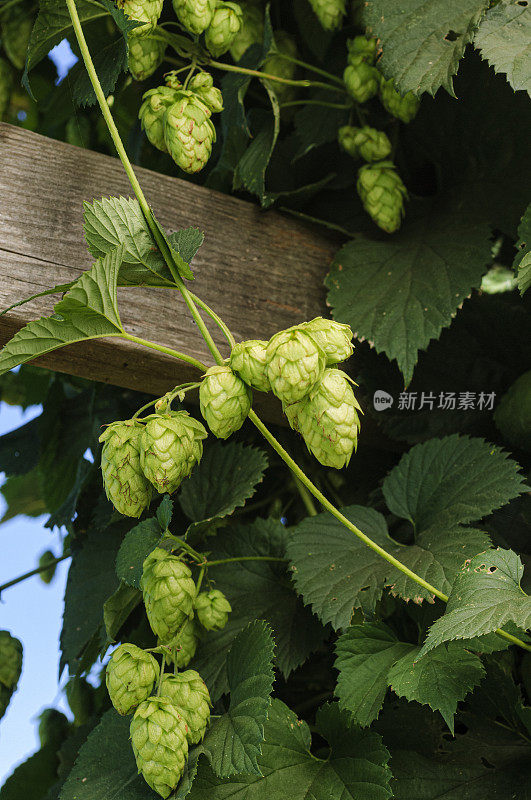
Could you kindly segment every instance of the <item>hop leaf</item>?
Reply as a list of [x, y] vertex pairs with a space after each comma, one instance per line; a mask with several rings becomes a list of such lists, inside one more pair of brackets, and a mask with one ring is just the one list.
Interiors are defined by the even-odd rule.
[[347, 125], [340, 128], [338, 132], [338, 141], [343, 150], [349, 155], [355, 159], [361, 157], [368, 162], [377, 161], [387, 158], [390, 154], [392, 149], [391, 143], [385, 133], [376, 129], [366, 126], [359, 128]]
[[319, 20], [323, 28], [328, 31], [332, 31], [338, 29], [341, 25], [342, 19], [346, 11], [346, 5], [345, 0], [309, 0], [311, 6]]
[[38, 717], [39, 721], [38, 730], [39, 740], [42, 748], [49, 743], [57, 750], [61, 743], [66, 737], [68, 732], [69, 724], [65, 715], [54, 708], [45, 708]]
[[393, 80], [387, 80], [381, 79], [379, 90], [380, 101], [388, 113], [407, 124], [416, 116], [420, 105], [420, 101], [410, 90], [406, 95], [402, 96], [395, 90]]
[[200, 460], [203, 452], [202, 440], [208, 435], [203, 425], [192, 417], [185, 411], [179, 411], [166, 415], [153, 415], [148, 419], [141, 438], [140, 463], [144, 474], [159, 493], [173, 493], [191, 472], [196, 463]]
[[246, 2], [242, 7], [241, 27], [234, 39], [230, 48], [230, 53], [234, 61], [239, 61], [248, 48], [254, 44], [259, 44], [262, 42], [264, 27], [263, 14], [259, 6]]
[[163, 0], [117, 0], [118, 7], [122, 9], [125, 15], [132, 20], [145, 23], [134, 28], [130, 31], [129, 36], [133, 37], [149, 35], [155, 28], [162, 11], [163, 5]]
[[152, 145], [163, 152], [168, 152], [164, 137], [164, 117], [167, 109], [174, 104], [177, 98], [177, 91], [170, 86], [162, 86], [150, 90], [143, 95], [143, 102], [139, 111], [139, 118], [143, 129]]
[[144, 81], [153, 74], [163, 61], [166, 48], [165, 43], [155, 39], [144, 37], [132, 37], [129, 43], [128, 63], [129, 69], [133, 78], [138, 81]]
[[232, 349], [230, 359], [230, 366], [242, 379], [247, 384], [253, 388], [262, 391], [269, 391], [271, 387], [266, 374], [266, 352], [267, 342], [262, 340], [249, 340], [236, 344]]
[[494, 415], [496, 425], [506, 440], [513, 446], [531, 451], [531, 370], [519, 377], [509, 388], [506, 394], [502, 397]]
[[196, 623], [193, 619], [189, 619], [183, 626], [176, 636], [171, 639], [167, 644], [166, 650], [170, 660], [174, 663], [177, 668], [181, 669], [187, 666], [195, 655], [199, 640]]
[[219, 438], [226, 439], [233, 433], [241, 428], [250, 410], [252, 395], [249, 388], [232, 370], [229, 366], [215, 366], [208, 369], [199, 389], [199, 395], [201, 412], [213, 434]]
[[330, 366], [347, 360], [351, 355], [353, 351], [352, 338], [353, 336], [351, 327], [347, 324], [341, 323], [321, 317], [317, 317], [301, 326], [323, 350], [326, 356], [326, 365]]
[[396, 171], [394, 164], [390, 160], [371, 164], [365, 165], [358, 171], [357, 190], [365, 209], [379, 227], [388, 233], [394, 233], [400, 226], [404, 213], [404, 201], [407, 196], [407, 191], [400, 177]]
[[185, 29], [194, 34], [200, 34], [206, 30], [211, 23], [216, 5], [215, 0], [173, 0], [173, 7], [177, 17]]
[[6, 54], [16, 69], [22, 70], [25, 64], [27, 51], [34, 21], [32, 13], [28, 13], [28, 8], [22, 4], [18, 4], [11, 7], [2, 14], [2, 24], [1, 29], [2, 37], [2, 44]]
[[196, 594], [196, 588], [190, 570], [184, 563], [161, 548], [155, 548], [144, 561], [141, 583], [146, 611], [150, 625], [155, 634], [164, 642], [168, 642], [171, 638], [193, 613], [193, 605]]
[[205, 33], [205, 43], [207, 48], [210, 52], [216, 58], [229, 50], [241, 28], [242, 20], [242, 11], [240, 7], [237, 3], [229, 2], [217, 2], [210, 24]]
[[166, 111], [164, 118], [164, 139], [167, 150], [177, 165], [187, 173], [192, 174], [201, 170], [206, 164], [210, 157], [213, 144], [216, 139], [215, 129], [210, 119], [211, 111], [205, 104], [194, 92], [187, 90], [180, 90], [176, 96], [175, 102]]
[[221, 91], [213, 85], [213, 79], [211, 74], [203, 71], [193, 76], [188, 85], [188, 88], [195, 93], [204, 104], [214, 113], [220, 113], [223, 109], [223, 99]]
[[136, 711], [130, 726], [131, 743], [138, 769], [150, 787], [164, 798], [167, 798], [176, 787], [183, 773], [188, 753], [187, 726], [181, 715], [169, 699], [165, 697], [151, 697], [140, 704]]
[[99, 441], [104, 443], [101, 458], [101, 466], [105, 490], [108, 498], [119, 512], [129, 517], [139, 517], [151, 501], [152, 489], [140, 466], [140, 438], [143, 426], [130, 420], [115, 422], [108, 426], [104, 433], [99, 437]]
[[11, 93], [13, 81], [12, 72], [10, 65], [5, 59], [0, 58], [0, 121], [4, 118], [10, 102]]
[[349, 63], [345, 69], [343, 74], [343, 78], [347, 91], [357, 103], [365, 103], [377, 94], [380, 86], [380, 76], [376, 68], [366, 63], [362, 57], [358, 57], [357, 63]]
[[15, 691], [22, 669], [22, 662], [23, 650], [21, 642], [15, 638], [6, 630], [0, 630], [0, 684], [11, 692]]
[[273, 335], [266, 348], [267, 368], [267, 376], [274, 394], [285, 403], [293, 403], [302, 399], [322, 377], [326, 363], [326, 354], [313, 338], [300, 327], [296, 326]]
[[159, 666], [154, 657], [133, 644], [123, 643], [113, 653], [106, 670], [106, 684], [111, 701], [115, 709], [122, 715], [129, 714], [142, 702], [148, 698], [159, 675]]
[[206, 630], [220, 630], [224, 628], [228, 620], [228, 615], [232, 610], [231, 606], [224, 594], [218, 590], [212, 590], [208, 592], [201, 592], [197, 597], [195, 603], [195, 610], [198, 620]]
[[167, 674], [162, 677], [160, 692], [161, 696], [167, 697], [178, 710], [187, 726], [187, 736], [189, 744], [196, 744], [203, 739], [210, 716], [210, 698], [208, 690], [199, 673], [193, 670], [188, 670], [174, 675]]

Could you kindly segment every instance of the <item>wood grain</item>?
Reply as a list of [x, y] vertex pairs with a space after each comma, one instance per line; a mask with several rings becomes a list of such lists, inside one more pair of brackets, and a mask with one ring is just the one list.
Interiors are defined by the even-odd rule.
[[[338, 242], [274, 211], [263, 212], [253, 204], [181, 180], [138, 168], [137, 175], [155, 214], [168, 231], [192, 225], [205, 231], [205, 241], [192, 265], [196, 278], [190, 287], [222, 316], [238, 340], [249, 338], [268, 338], [276, 331], [326, 312], [323, 280]], [[120, 160], [62, 143], [0, 122], [0, 309], [49, 287], [75, 279], [93, 263], [82, 234], [83, 202], [110, 195], [132, 194]], [[198, 374], [189, 367], [166, 356], [118, 339], [92, 341], [62, 348], [34, 362], [53, 369], [159, 395]], [[128, 333], [187, 352], [207, 363], [213, 362], [180, 296], [165, 289], [119, 289], [121, 318]], [[24, 324], [50, 312], [57, 296], [37, 299], [0, 317], [0, 344], [4, 344]], [[257, 392], [256, 405], [268, 419], [278, 419], [278, 406]], [[216, 329], [213, 337], [226, 353], [225, 341]]]

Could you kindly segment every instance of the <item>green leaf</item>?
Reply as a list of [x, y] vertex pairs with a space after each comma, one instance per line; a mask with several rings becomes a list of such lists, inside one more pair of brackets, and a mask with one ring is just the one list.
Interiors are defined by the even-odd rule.
[[157, 545], [161, 538], [162, 530], [159, 522], [155, 516], [142, 521], [135, 526], [127, 533], [120, 546], [116, 559], [116, 573], [119, 579], [134, 588], [140, 589], [140, 582], [142, 575], [143, 562]]
[[39, 447], [35, 445], [38, 441], [39, 419], [38, 417], [0, 437], [0, 471], [5, 472], [7, 476], [20, 475], [28, 472], [37, 465], [39, 458]]
[[[243, 561], [211, 567], [209, 573], [215, 580], [215, 586], [227, 596], [233, 610], [224, 629], [210, 633], [200, 641], [194, 665], [206, 682], [214, 702], [229, 689], [226, 668], [227, 654], [236, 636], [248, 623], [257, 619], [264, 620], [272, 626], [276, 649], [276, 665], [285, 677], [304, 662], [313, 651], [322, 644], [327, 632], [298, 598], [290, 582], [286, 564], [281, 561]], [[287, 533], [283, 525], [273, 520], [256, 519], [252, 524], [233, 526], [223, 529], [216, 538], [209, 541], [210, 560], [253, 556], [284, 559]]]
[[386, 78], [393, 78], [397, 87], [402, 94], [412, 91], [419, 95], [427, 91], [433, 96], [441, 85], [454, 97], [453, 77], [456, 73], [467, 44], [472, 40], [475, 29], [489, 3], [484, 0], [446, 0], [436, 3], [428, 3], [423, 0], [404, 0], [399, 4], [391, 0], [367, 0], [362, 16], [369, 32], [378, 38], [383, 52], [378, 64]]
[[179, 498], [183, 512], [196, 524], [191, 527], [194, 532], [199, 532], [217, 520], [229, 515], [238, 507], [244, 506], [245, 502], [255, 493], [257, 484], [261, 482], [267, 465], [267, 459], [263, 451], [238, 443], [232, 442], [225, 444], [215, 442], [208, 445], [200, 462], [195, 468], [190, 477], [183, 486]]
[[440, 439], [434, 439], [414, 447], [406, 454], [384, 480], [382, 489], [390, 511], [398, 516], [411, 521], [416, 530], [422, 530], [435, 523], [452, 525], [477, 520], [504, 505], [523, 492], [523, 480], [517, 463], [511, 460], [508, 454], [499, 448], [480, 439], [466, 436], [453, 435]]
[[19, 307], [35, 299], [53, 294], [64, 293], [73, 287], [75, 281], [65, 284], [59, 284], [49, 289], [44, 290], [16, 302], [0, 311], [0, 316], [4, 315], [15, 308]]
[[0, 793], [3, 800], [26, 800], [30, 797], [34, 800], [38, 800], [45, 797], [48, 790], [57, 781], [57, 770], [59, 762], [56, 752], [56, 745], [49, 743], [33, 754], [17, 767], [6, 780], [1, 789]]
[[528, 66], [531, 56], [531, 9], [527, 3], [523, 3], [519, 0], [504, 0], [489, 9], [481, 21], [474, 38], [474, 43], [480, 51], [482, 56], [494, 69], [496, 73], [505, 73], [508, 81], [514, 90], [524, 90], [531, 93], [531, 71]]
[[529, 204], [521, 220], [518, 230], [518, 241], [516, 245], [518, 251], [514, 261], [514, 267], [518, 269], [517, 276], [517, 281], [520, 292], [522, 296], [531, 284], [531, 204]]
[[220, 777], [229, 777], [236, 774], [261, 774], [257, 760], [261, 753], [261, 745], [264, 738], [264, 727], [271, 702], [270, 696], [273, 682], [272, 664], [274, 645], [269, 625], [259, 620], [249, 624], [234, 640], [227, 657], [227, 679], [231, 698], [228, 712], [215, 721], [209, 729], [203, 745], [208, 753], [213, 770]]
[[167, 530], [171, 522], [173, 514], [173, 502], [169, 494], [165, 494], [156, 511], [156, 518], [159, 524], [161, 531]]
[[74, 482], [70, 491], [61, 505], [55, 509], [45, 524], [45, 528], [50, 528], [68, 526], [75, 517], [77, 504], [80, 495], [85, 485], [92, 478], [95, 466], [83, 458], [77, 462], [74, 475]]
[[451, 643], [448, 647], [442, 646], [433, 650], [418, 662], [419, 647], [414, 647], [392, 666], [388, 674], [388, 684], [394, 692], [410, 701], [416, 701], [423, 704], [427, 704], [435, 711], [440, 711], [452, 734], [454, 733], [454, 716], [457, 710], [457, 703], [465, 698], [470, 691], [479, 684], [485, 673], [481, 660], [475, 655], [464, 649], [461, 644]]
[[339, 638], [336, 644], [337, 659], [334, 666], [339, 672], [336, 695], [339, 699], [339, 706], [350, 713], [354, 722], [361, 726], [368, 726], [377, 718], [382, 707], [388, 688], [388, 674], [393, 665], [407, 653], [413, 646], [399, 641], [391, 630], [382, 623], [365, 623], [349, 627]]
[[43, 497], [42, 478], [38, 468], [21, 475], [14, 475], [6, 479], [1, 488], [1, 493], [7, 506], [1, 518], [0, 523], [4, 523], [20, 514], [32, 517], [37, 517], [47, 512], [47, 507]]
[[178, 252], [184, 261], [188, 264], [193, 260], [204, 240], [204, 232], [194, 227], [189, 227], [177, 231], [169, 235], [168, 239], [173, 249]]
[[19, 331], [4, 347], [0, 353], [0, 375], [14, 367], [65, 345], [80, 341], [97, 338], [123, 335], [123, 330], [118, 311], [116, 293], [116, 283], [124, 249], [119, 247], [95, 263], [91, 269], [81, 275], [74, 285], [54, 307], [54, 314], [50, 317], [31, 322]]
[[[97, 49], [92, 49], [91, 56], [103, 91], [106, 97], [114, 91], [119, 77], [128, 67], [128, 54], [126, 40], [122, 37], [117, 39], [100, 41]], [[86, 107], [96, 105], [98, 101], [89, 76], [86, 69], [81, 69], [74, 78], [72, 90], [72, 98], [77, 106]]]
[[523, 573], [523, 565], [518, 555], [512, 551], [499, 548], [479, 554], [470, 560], [456, 578], [446, 608], [445, 614], [432, 625], [419, 656], [423, 657], [432, 649], [445, 642], [457, 639], [465, 639], [490, 633], [510, 622], [525, 630], [531, 626], [531, 598], [522, 591], [520, 584]]
[[174, 243], [163, 227], [152, 212], [152, 216], [153, 220], [164, 240], [169, 250], [178, 273], [182, 278], [186, 279], [193, 280], [194, 276], [189, 266], [176, 248]]
[[293, 160], [301, 158], [315, 148], [327, 143], [337, 141], [338, 128], [348, 120], [348, 109], [336, 109], [311, 105], [306, 105], [294, 115], [294, 124], [297, 138], [299, 142], [299, 147]]
[[531, 252], [527, 252], [524, 256], [521, 261], [518, 268], [517, 283], [520, 294], [523, 295], [531, 285]]
[[350, 324], [357, 338], [368, 340], [378, 353], [384, 352], [389, 359], [395, 359], [407, 385], [411, 380], [418, 357], [418, 351], [426, 348], [431, 340], [439, 337], [442, 329], [449, 326], [458, 309], [474, 288], [478, 288], [490, 256], [489, 229], [483, 222], [479, 223], [454, 202], [448, 207], [447, 202], [435, 201], [421, 218], [407, 220], [402, 230], [391, 237], [375, 239], [360, 235], [340, 249], [325, 282], [328, 289], [328, 301], [335, 319]]
[[130, 587], [122, 581], [116, 591], [103, 603], [103, 620], [109, 643], [114, 642], [121, 627], [135, 608], [139, 605], [142, 600], [142, 594], [138, 589]]
[[112, 0], [99, 0], [100, 4], [105, 7], [112, 17], [118, 28], [125, 38], [126, 38], [129, 33], [137, 27], [141, 26], [143, 22], [139, 22], [126, 15], [122, 9], [116, 6]]
[[233, 185], [233, 190], [244, 189], [259, 197], [262, 206], [267, 208], [275, 201], [276, 195], [266, 190], [265, 181], [266, 171], [277, 140], [280, 128], [280, 121], [279, 104], [274, 90], [267, 81], [261, 81], [269, 97], [273, 111], [273, 116], [268, 114], [260, 115], [261, 120], [261, 126], [238, 163], [234, 174]]

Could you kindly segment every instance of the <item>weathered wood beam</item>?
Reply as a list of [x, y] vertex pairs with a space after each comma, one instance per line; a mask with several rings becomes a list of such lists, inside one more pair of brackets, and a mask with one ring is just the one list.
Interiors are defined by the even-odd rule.
[[[181, 180], [138, 168], [137, 175], [158, 219], [170, 231], [192, 225], [205, 231], [205, 241], [193, 263], [196, 279], [190, 287], [223, 317], [237, 339], [268, 338], [276, 331], [325, 312], [323, 279], [337, 245], [332, 239], [274, 211], [263, 212], [255, 205]], [[83, 237], [83, 201], [110, 195], [133, 194], [119, 160], [60, 142], [0, 122], [0, 309], [51, 286], [76, 279], [92, 262]], [[195, 370], [166, 356], [118, 339], [96, 340], [62, 348], [34, 362], [56, 370], [160, 395], [176, 384], [197, 376]], [[165, 289], [119, 289], [123, 325], [131, 334], [184, 351], [208, 363], [213, 362], [180, 296]], [[0, 317], [0, 341], [1, 345], [29, 321], [50, 313], [57, 296], [37, 299]], [[256, 404], [269, 419], [278, 417], [277, 404], [257, 393]], [[226, 351], [224, 338], [213, 330], [216, 343]]]

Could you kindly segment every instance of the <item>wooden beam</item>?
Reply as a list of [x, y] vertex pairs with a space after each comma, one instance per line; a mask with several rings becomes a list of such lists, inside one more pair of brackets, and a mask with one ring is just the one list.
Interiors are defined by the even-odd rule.
[[[177, 179], [139, 168], [138, 178], [159, 221], [170, 231], [193, 225], [205, 231], [205, 241], [192, 265], [196, 278], [190, 287], [224, 318], [237, 339], [269, 338], [274, 332], [326, 312], [323, 279], [338, 243], [296, 221], [273, 211], [263, 212], [254, 204]], [[0, 309], [51, 286], [75, 279], [93, 263], [83, 237], [83, 201], [132, 192], [119, 160], [60, 142], [0, 122]], [[175, 385], [197, 376], [197, 372], [173, 359], [122, 340], [110, 339], [82, 343], [57, 350], [34, 363], [64, 372], [160, 395]], [[209, 364], [213, 362], [180, 296], [165, 289], [119, 289], [122, 322], [130, 333], [193, 355]], [[0, 317], [0, 345], [31, 320], [50, 313], [57, 296], [37, 299]], [[256, 406], [270, 419], [278, 419], [278, 405], [256, 392]], [[213, 331], [216, 342], [226, 352], [224, 337]]]

